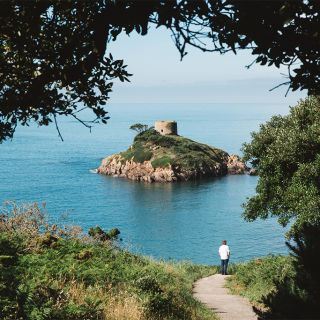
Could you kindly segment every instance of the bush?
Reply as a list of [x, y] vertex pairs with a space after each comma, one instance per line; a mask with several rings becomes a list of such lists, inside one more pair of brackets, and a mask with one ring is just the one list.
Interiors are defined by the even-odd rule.
[[[294, 314], [300, 314], [305, 317], [314, 318], [320, 318], [320, 310], [319, 306], [320, 296], [320, 261], [318, 258], [320, 254], [320, 226], [316, 224], [305, 223], [304, 225], [300, 226], [299, 230], [293, 234], [294, 244], [287, 243], [293, 257], [293, 263], [296, 274], [294, 279], [296, 288], [294, 298], [301, 301], [295, 301], [295, 306], [299, 308]], [[292, 311], [295, 309], [289, 307], [288, 310]], [[273, 304], [277, 303], [273, 300]]]
[[136, 287], [143, 292], [151, 293], [154, 294], [158, 294], [163, 292], [157, 280], [151, 276], [149, 275], [137, 279], [136, 283]]
[[143, 141], [143, 142], [152, 141], [155, 137], [160, 136], [160, 133], [155, 130], [154, 129], [152, 126], [151, 128], [136, 135], [134, 139], [134, 142]]
[[119, 234], [120, 234], [120, 230], [118, 228], [114, 228], [106, 232], [103, 230], [98, 226], [94, 227], [91, 227], [88, 232], [89, 236], [101, 241], [113, 240], [117, 239]]

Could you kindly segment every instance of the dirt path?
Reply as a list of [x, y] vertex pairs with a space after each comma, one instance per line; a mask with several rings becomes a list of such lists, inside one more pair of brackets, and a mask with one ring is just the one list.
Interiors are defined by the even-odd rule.
[[231, 295], [228, 290], [228, 289], [224, 287], [227, 276], [217, 274], [206, 278], [203, 278], [195, 282], [193, 292], [194, 297], [198, 300], [205, 304], [208, 308], [212, 309], [218, 316], [221, 320], [257, 320], [258, 316], [254, 313], [252, 308], [249, 302], [245, 298], [235, 295]]

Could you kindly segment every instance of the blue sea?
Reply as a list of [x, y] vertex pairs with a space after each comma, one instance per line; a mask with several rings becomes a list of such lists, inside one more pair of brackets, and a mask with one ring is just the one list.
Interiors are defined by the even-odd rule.
[[92, 170], [98, 167], [102, 159], [106, 156], [127, 149], [134, 137], [134, 132], [128, 128], [136, 122], [153, 125], [155, 120], [177, 120], [179, 134], [200, 142], [206, 143], [232, 153], [241, 154], [241, 143], [250, 141], [250, 132], [257, 130], [260, 124], [276, 114], [287, 114], [288, 105], [254, 104], [228, 104], [110, 104], [107, 109], [111, 118], [107, 125], [95, 125], [91, 133], [79, 123], [68, 118], [59, 118], [59, 126], [65, 142], [60, 140], [54, 126], [38, 128], [35, 124], [28, 127], [19, 127], [13, 140], [0, 144], [0, 202], [7, 200], [14, 200], [19, 203], [26, 202], [46, 202], [51, 221], [65, 223], [61, 217], [67, 215], [67, 223], [80, 225], [86, 233], [89, 227], [98, 225], [105, 229], [116, 227], [121, 231], [122, 245], [132, 251], [142, 253], [160, 259], [189, 260], [197, 263], [216, 264], [220, 261], [217, 252], [221, 240], [226, 239], [231, 249], [233, 262], [242, 261], [269, 254], [287, 253], [284, 236], [285, 230], [279, 226], [275, 219], [259, 220], [250, 223], [243, 220], [241, 204], [245, 202], [246, 198], [254, 194], [258, 178], [246, 175], [232, 176], [193, 182], [166, 184], [147, 184], [94, 174]]

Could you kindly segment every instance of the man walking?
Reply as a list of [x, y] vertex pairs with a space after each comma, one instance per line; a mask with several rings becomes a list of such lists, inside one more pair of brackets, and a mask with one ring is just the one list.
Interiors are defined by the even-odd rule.
[[219, 248], [219, 253], [221, 260], [221, 274], [223, 275], [227, 275], [227, 270], [230, 254], [230, 250], [226, 240], [224, 240], [223, 239], [222, 244]]

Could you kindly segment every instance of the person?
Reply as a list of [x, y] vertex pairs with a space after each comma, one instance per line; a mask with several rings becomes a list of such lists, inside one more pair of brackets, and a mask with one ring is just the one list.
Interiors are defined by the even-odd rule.
[[230, 256], [230, 250], [226, 240], [224, 240], [223, 239], [222, 244], [219, 248], [219, 253], [221, 260], [221, 274], [223, 275], [227, 275], [227, 269]]

